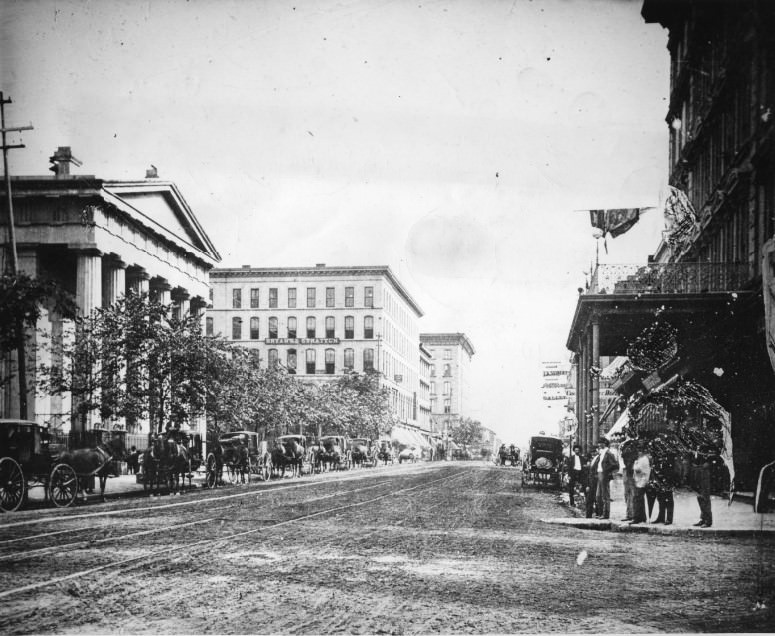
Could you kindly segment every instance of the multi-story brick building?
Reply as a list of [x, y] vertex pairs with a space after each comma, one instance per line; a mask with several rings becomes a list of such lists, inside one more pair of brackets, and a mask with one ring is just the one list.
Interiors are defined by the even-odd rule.
[[206, 332], [220, 335], [243, 346], [258, 349], [264, 364], [279, 363], [301, 379], [313, 382], [327, 381], [349, 371], [379, 371], [382, 385], [390, 391], [393, 409], [401, 422], [416, 426], [420, 418], [420, 368], [418, 319], [423, 315], [419, 306], [387, 266], [328, 267], [320, 264], [313, 267], [283, 268], [219, 268], [211, 271], [212, 301], [206, 321]]

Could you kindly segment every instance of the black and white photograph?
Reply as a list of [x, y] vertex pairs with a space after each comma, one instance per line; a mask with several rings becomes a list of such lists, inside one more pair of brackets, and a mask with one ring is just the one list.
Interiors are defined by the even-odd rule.
[[512, 634], [775, 633], [775, 0], [0, 0], [0, 126], [4, 170], [0, 188], [0, 634]]

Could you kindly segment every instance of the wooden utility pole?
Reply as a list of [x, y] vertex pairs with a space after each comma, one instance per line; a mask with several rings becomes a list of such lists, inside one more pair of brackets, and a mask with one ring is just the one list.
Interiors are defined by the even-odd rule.
[[[25, 130], [33, 130], [32, 126], [6, 128], [5, 121], [5, 104], [13, 103], [10, 98], [6, 99], [2, 91], [0, 91], [0, 131], [2, 135], [2, 145], [6, 195], [8, 211], [9, 241], [11, 254], [10, 265], [10, 272], [15, 277], [19, 274], [18, 255], [17, 251], [10, 176], [8, 166], [8, 150], [18, 148], [25, 148], [24, 144], [7, 144], [7, 132], [19, 132]], [[28, 419], [25, 336], [22, 316], [18, 316], [16, 326], [18, 335], [17, 348], [19, 388], [19, 415], [21, 419]]]

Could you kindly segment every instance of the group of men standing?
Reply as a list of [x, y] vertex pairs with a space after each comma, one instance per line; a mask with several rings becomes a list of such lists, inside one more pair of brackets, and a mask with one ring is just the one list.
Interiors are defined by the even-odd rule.
[[593, 515], [597, 518], [610, 519], [610, 483], [619, 469], [619, 462], [614, 453], [610, 450], [608, 440], [602, 437], [597, 446], [597, 454], [587, 463], [581, 455], [581, 449], [580, 445], [574, 445], [567, 464], [567, 470], [569, 477], [569, 488], [570, 506], [575, 505], [575, 490], [577, 484], [581, 485], [586, 495], [586, 516], [590, 519]]

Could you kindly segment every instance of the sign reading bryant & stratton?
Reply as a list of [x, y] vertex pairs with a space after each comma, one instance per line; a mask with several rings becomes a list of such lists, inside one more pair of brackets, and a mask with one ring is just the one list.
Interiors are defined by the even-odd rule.
[[268, 338], [264, 340], [264, 344], [271, 345], [333, 345], [341, 343], [339, 338]]

